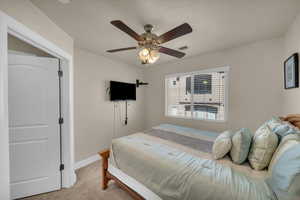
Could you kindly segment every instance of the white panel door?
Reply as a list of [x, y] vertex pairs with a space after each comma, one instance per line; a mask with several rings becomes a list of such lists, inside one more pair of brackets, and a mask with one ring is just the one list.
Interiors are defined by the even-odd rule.
[[59, 169], [60, 163], [60, 127], [58, 122], [59, 116], [59, 79], [58, 75], [59, 63], [58, 59], [29, 56], [13, 55], [9, 54], [8, 81], [9, 103], [9, 131], [10, 153], [10, 164], [11, 198], [14, 199], [46, 192], [57, 190], [61, 188], [61, 173]]

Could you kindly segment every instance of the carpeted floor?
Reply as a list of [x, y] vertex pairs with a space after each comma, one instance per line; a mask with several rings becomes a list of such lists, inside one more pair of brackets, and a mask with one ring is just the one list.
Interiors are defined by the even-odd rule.
[[88, 166], [80, 169], [76, 171], [77, 177], [77, 182], [72, 188], [68, 189], [62, 189], [62, 190], [34, 196], [25, 198], [22, 200], [132, 200], [130, 196], [111, 181], [109, 186], [107, 190], [103, 191], [100, 186], [100, 183], [102, 174], [100, 174], [100, 162], [96, 162]]

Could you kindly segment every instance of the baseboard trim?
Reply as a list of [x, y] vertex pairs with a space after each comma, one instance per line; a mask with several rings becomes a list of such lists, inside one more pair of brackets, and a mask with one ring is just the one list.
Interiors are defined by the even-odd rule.
[[75, 163], [75, 170], [79, 169], [88, 165], [101, 159], [99, 155], [97, 154], [92, 156], [91, 156], [83, 160], [79, 161]]

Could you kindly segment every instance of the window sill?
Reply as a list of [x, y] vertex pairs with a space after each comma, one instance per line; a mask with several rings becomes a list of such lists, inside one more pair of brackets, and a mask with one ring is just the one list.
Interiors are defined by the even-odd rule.
[[185, 117], [170, 115], [165, 115], [165, 117], [179, 119], [194, 120], [198, 121], [211, 122], [220, 123], [224, 123], [228, 121], [226, 119], [222, 120], [218, 120], [202, 119], [189, 117]]

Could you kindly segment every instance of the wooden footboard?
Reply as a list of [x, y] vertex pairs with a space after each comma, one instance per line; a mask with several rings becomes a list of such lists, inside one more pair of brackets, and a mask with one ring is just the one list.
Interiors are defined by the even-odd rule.
[[111, 150], [107, 149], [100, 152], [99, 153], [102, 159], [102, 184], [101, 186], [103, 190], [107, 189], [109, 181], [112, 180], [114, 180], [117, 185], [122, 189], [128, 193], [134, 200], [145, 200], [145, 199], [132, 189], [122, 182], [117, 178], [108, 172], [108, 160], [110, 155], [110, 151]]

